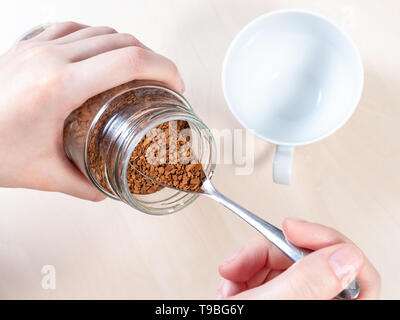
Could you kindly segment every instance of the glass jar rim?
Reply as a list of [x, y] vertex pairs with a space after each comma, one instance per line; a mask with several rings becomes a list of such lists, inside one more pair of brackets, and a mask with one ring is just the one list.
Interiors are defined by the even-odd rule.
[[[130, 205], [141, 211], [152, 215], [169, 214], [174, 213], [186, 207], [195, 200], [197, 199], [200, 194], [195, 194], [184, 204], [173, 210], [164, 211], [155, 213], [146, 209], [146, 208], [140, 205], [134, 198], [129, 190], [127, 179], [127, 171], [130, 161], [130, 156], [138, 143], [151, 129], [163, 123], [176, 120], [181, 120], [186, 121], [195, 125], [203, 132], [207, 132], [211, 140], [210, 142], [212, 151], [210, 155], [215, 155], [215, 144], [210, 130], [200, 119], [195, 116], [191, 109], [184, 112], [177, 112], [176, 110], [168, 112], [164, 111], [159, 113], [154, 114], [152, 123], [147, 126], [138, 134], [135, 132], [135, 128], [141, 124], [141, 122], [137, 122], [131, 127], [127, 136], [124, 140], [124, 144], [119, 149], [117, 153], [117, 159], [120, 158], [123, 151], [128, 155], [123, 159], [121, 171], [118, 167], [119, 160], [115, 162], [116, 166], [114, 170], [115, 173], [122, 172], [124, 176], [120, 179], [117, 180], [122, 182], [121, 190], [123, 194], [122, 199]], [[211, 178], [215, 169], [215, 161], [210, 158], [209, 178]], [[185, 192], [177, 190], [177, 192]]]

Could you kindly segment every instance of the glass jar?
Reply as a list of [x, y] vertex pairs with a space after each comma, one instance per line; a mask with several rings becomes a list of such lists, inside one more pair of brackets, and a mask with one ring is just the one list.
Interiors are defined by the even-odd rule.
[[143, 212], [151, 214], [163, 214], [175, 212], [185, 207], [197, 198], [197, 194], [166, 188], [150, 194], [134, 194], [130, 192], [127, 179], [127, 173], [130, 157], [138, 142], [153, 128], [165, 122], [176, 120], [185, 120], [189, 125], [192, 133], [191, 138], [191, 146], [208, 177], [212, 176], [215, 166], [215, 144], [212, 134], [205, 124], [196, 116], [187, 100], [180, 94], [162, 84], [152, 81], [132, 81], [104, 92], [87, 100], [83, 105], [73, 111], [65, 120], [63, 136], [65, 153], [87, 178], [103, 193], [111, 198], [120, 200]]

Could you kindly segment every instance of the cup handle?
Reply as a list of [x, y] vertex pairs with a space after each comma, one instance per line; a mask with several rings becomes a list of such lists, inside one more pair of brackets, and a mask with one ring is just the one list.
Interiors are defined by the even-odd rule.
[[273, 181], [278, 184], [284, 184], [289, 185], [292, 181], [292, 166], [294, 151], [294, 146], [289, 146], [277, 145], [276, 148], [274, 160], [273, 165]]

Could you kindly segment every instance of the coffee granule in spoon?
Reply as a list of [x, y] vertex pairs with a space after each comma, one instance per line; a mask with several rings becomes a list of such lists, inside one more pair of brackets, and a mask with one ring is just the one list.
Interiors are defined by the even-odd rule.
[[[150, 194], [160, 190], [164, 187], [156, 183], [136, 171], [137, 170], [154, 180], [168, 186], [186, 191], [201, 192], [201, 184], [205, 174], [203, 170], [202, 164], [198, 162], [190, 146], [190, 134], [183, 141], [178, 139], [182, 131], [186, 129], [190, 131], [190, 127], [187, 121], [178, 120], [163, 123], [150, 131], [136, 146], [130, 158], [130, 165], [127, 171], [127, 180], [130, 191], [134, 194]], [[149, 161], [150, 156], [154, 157]], [[160, 132], [163, 133], [160, 138]]]

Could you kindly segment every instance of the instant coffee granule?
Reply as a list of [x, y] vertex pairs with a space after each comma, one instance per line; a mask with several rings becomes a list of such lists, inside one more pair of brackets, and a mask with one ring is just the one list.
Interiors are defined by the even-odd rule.
[[193, 151], [190, 147], [190, 134], [183, 140], [178, 140], [183, 130], [190, 131], [190, 127], [187, 121], [178, 120], [163, 123], [153, 129], [138, 143], [133, 152], [130, 159], [131, 166], [127, 169], [127, 180], [130, 191], [135, 194], [149, 194], [161, 190], [164, 186], [155, 183], [138, 172], [134, 168], [156, 181], [168, 186], [187, 191], [202, 192], [201, 185], [205, 175], [202, 164], [198, 162]]

